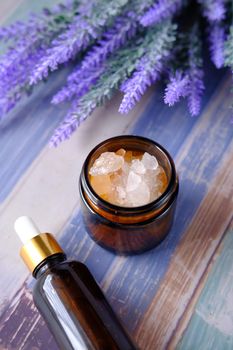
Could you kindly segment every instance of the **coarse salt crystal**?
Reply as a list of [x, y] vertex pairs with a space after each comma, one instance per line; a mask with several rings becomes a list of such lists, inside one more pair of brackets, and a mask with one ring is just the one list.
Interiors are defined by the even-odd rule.
[[96, 159], [94, 163], [89, 172], [90, 174], [94, 176], [99, 175], [104, 175], [117, 171], [123, 166], [124, 162], [124, 158], [121, 156], [113, 152], [103, 152], [98, 159]]
[[144, 166], [143, 162], [138, 159], [134, 159], [133, 161], [132, 159], [131, 170], [138, 174], [145, 174], [146, 170], [145, 166]]
[[135, 190], [128, 192], [128, 197], [127, 195], [128, 202], [128, 206], [132, 206], [132, 207], [144, 205], [150, 202], [150, 192], [148, 187], [144, 181], [141, 181], [140, 186], [138, 186]]
[[157, 159], [153, 156], [146, 152], [144, 154], [137, 151], [132, 151], [121, 149], [116, 152], [104, 152], [95, 161], [89, 172], [91, 176], [90, 180], [94, 190], [104, 199], [114, 204], [127, 207], [134, 207], [144, 205], [156, 199], [165, 191], [167, 184], [167, 178], [164, 170], [158, 163]]
[[145, 152], [142, 158], [142, 160], [141, 160], [147, 170], [156, 170], [158, 166], [158, 162], [156, 158], [148, 153], [146, 152]]
[[137, 188], [140, 184], [142, 180], [141, 181], [141, 177], [132, 171], [130, 171], [128, 177], [126, 187], [126, 191], [129, 192], [134, 190], [137, 189]]

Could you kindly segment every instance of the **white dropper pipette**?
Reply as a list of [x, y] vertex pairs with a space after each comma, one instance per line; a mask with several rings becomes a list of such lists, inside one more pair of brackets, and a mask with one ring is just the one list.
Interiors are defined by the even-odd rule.
[[40, 231], [34, 222], [30, 217], [26, 216], [21, 216], [15, 221], [14, 228], [19, 237], [23, 244], [26, 244], [29, 240], [38, 235], [41, 233]]

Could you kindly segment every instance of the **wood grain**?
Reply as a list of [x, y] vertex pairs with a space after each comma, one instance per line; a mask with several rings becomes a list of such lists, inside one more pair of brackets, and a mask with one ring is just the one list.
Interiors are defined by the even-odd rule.
[[138, 329], [137, 334], [138, 343], [142, 345], [144, 349], [163, 349], [167, 346], [188, 303], [200, 280], [216, 250], [232, 217], [233, 191], [232, 181], [233, 175], [233, 141], [231, 146], [225, 157], [220, 170], [211, 185], [211, 189], [199, 207], [197, 212], [175, 252], [165, 276], [154, 299], [144, 317], [144, 320]]
[[216, 350], [222, 349], [227, 350], [231, 350], [233, 347], [233, 266], [233, 231], [229, 230], [224, 240], [222, 252], [216, 261], [196, 306], [194, 313], [181, 341], [176, 350], [191, 350], [195, 349]]
[[[117, 108], [121, 96], [116, 96], [111, 103], [102, 108], [97, 109], [93, 114], [77, 131], [70, 141], [66, 142], [57, 149], [51, 149], [45, 146], [54, 125], [53, 114], [53, 109], [43, 115], [43, 111], [47, 106], [34, 103], [40, 109], [37, 113], [38, 119], [31, 120], [31, 115], [26, 116], [27, 121], [21, 120], [16, 129], [14, 122], [6, 133], [0, 130], [2, 150], [0, 157], [5, 166], [0, 169], [0, 174], [4, 173], [0, 180], [2, 191], [2, 195], [5, 199], [0, 204], [0, 225], [1, 237], [0, 254], [2, 261], [0, 268], [1, 280], [5, 287], [0, 289], [0, 307], [11, 299], [29, 274], [19, 255], [20, 243], [13, 231], [14, 220], [19, 216], [26, 214], [34, 218], [41, 230], [52, 232], [58, 236], [73, 214], [79, 207], [78, 180], [83, 162], [92, 147], [104, 139], [118, 134], [125, 133], [127, 129], [140, 114], [142, 109], [147, 103], [151, 95], [150, 90], [143, 100], [143, 104], [139, 106], [126, 118], [120, 118]], [[16, 147], [14, 140], [24, 133], [25, 128], [30, 131], [29, 136], [18, 143], [23, 147]], [[97, 125], [101, 125], [101, 132], [97, 133]], [[11, 248], [6, 254], [6, 246]], [[64, 116], [60, 110], [60, 117]], [[7, 140], [5, 146], [3, 140]], [[7, 197], [4, 195], [9, 192]]]
[[[22, 262], [19, 256], [20, 243], [13, 233], [14, 220], [19, 216], [27, 214], [35, 219], [42, 230], [59, 234], [65, 225], [79, 205], [78, 186], [78, 179], [83, 162], [90, 149], [104, 139], [116, 135], [124, 133], [141, 114], [151, 97], [154, 91], [150, 90], [145, 95], [141, 103], [126, 117], [117, 112], [121, 97], [118, 93], [112, 100], [103, 107], [96, 109], [92, 115], [76, 132], [70, 141], [65, 142], [57, 149], [50, 149], [47, 144], [55, 128], [66, 115], [68, 106], [62, 105], [58, 107], [52, 106], [50, 102], [52, 97], [64, 83], [68, 73], [73, 68], [69, 68], [53, 74], [47, 83], [43, 83], [35, 89], [31, 97], [23, 100], [18, 107], [1, 122], [0, 127], [0, 184], [0, 227], [1, 237], [0, 254], [1, 262], [0, 267], [1, 283], [5, 287], [0, 289], [0, 311], [4, 308], [20, 287], [28, 275], [28, 271]], [[10, 21], [27, 16], [30, 10], [38, 10], [45, 5], [58, 2], [54, 0], [34, 2], [26, 0], [9, 19]], [[7, 252], [5, 247], [11, 247]]]
[[[134, 332], [140, 320], [144, 318], [144, 314], [155, 296], [160, 284], [164, 277], [176, 248], [182, 236], [184, 236], [189, 225], [199, 206], [209, 191], [213, 190], [211, 186], [214, 178], [217, 172], [221, 167], [224, 154], [230, 152], [230, 148], [227, 148], [232, 140], [232, 130], [229, 126], [229, 118], [230, 114], [228, 108], [223, 106], [229, 106], [230, 96], [226, 96], [225, 92], [230, 86], [230, 80], [226, 80], [216, 89], [216, 93], [209, 99], [208, 107], [204, 110], [202, 117], [197, 120], [194, 126], [189, 129], [188, 137], [180, 143], [175, 159], [180, 178], [180, 191], [177, 206], [176, 218], [173, 227], [165, 241], [154, 250], [145, 254], [128, 258], [122, 264], [122, 258], [115, 259], [114, 264], [114, 276], [111, 272], [111, 283], [109, 284], [107, 275], [105, 282], [107, 286], [106, 292], [110, 299], [116, 311], [121, 314], [122, 319], [129, 328], [131, 332]], [[159, 135], [160, 140], [166, 134], [166, 140], [167, 148], [170, 149], [169, 143], [173, 144], [174, 122], [167, 122], [167, 129], [159, 130], [153, 129], [154, 135]], [[176, 135], [182, 135], [183, 129], [187, 127], [185, 123], [178, 126]], [[215, 119], [221, 105], [222, 107], [222, 113], [218, 115], [218, 120]], [[145, 117], [145, 129], [152, 134], [151, 128], [148, 130]], [[216, 143], [219, 133], [221, 129], [221, 137]], [[154, 118], [155, 125], [157, 116], [155, 113]], [[157, 140], [157, 136], [152, 138]]]
[[[224, 79], [211, 97], [202, 117], [196, 120], [194, 124], [191, 119], [189, 129], [186, 123], [180, 124], [176, 134], [178, 145], [178, 135], [182, 136], [185, 128], [188, 137], [180, 143], [175, 156], [180, 174], [181, 189], [177, 211], [177, 217], [173, 228], [166, 241], [154, 250], [140, 256], [124, 257], [116, 257], [94, 244], [86, 234], [82, 222], [82, 218], [79, 211], [74, 214], [73, 218], [68, 224], [61, 237], [60, 241], [69, 256], [85, 262], [96, 278], [102, 285], [111, 304], [131, 334], [135, 334], [135, 328], [147, 319], [146, 311], [152, 305], [156, 303], [157, 297], [156, 291], [159, 289], [171, 260], [175, 254], [175, 250], [182, 236], [186, 237], [186, 230], [201, 204], [209, 194], [214, 194], [214, 179], [224, 167], [224, 154], [229, 156], [232, 137], [232, 131], [229, 127], [227, 116], [231, 114], [227, 107], [223, 109], [217, 120], [215, 116], [221, 105], [228, 106], [229, 98], [224, 91], [229, 88], [230, 80]], [[45, 344], [47, 330], [42, 321], [36, 318], [37, 312], [33, 308], [32, 302], [28, 296], [28, 288], [25, 288], [23, 297], [18, 301], [16, 310], [6, 317], [7, 309], [1, 320], [5, 344], [9, 343], [20, 325], [21, 319], [26, 312], [28, 316], [28, 322], [31, 326], [27, 330], [28, 334], [27, 341], [24, 345], [24, 349], [30, 349], [31, 345], [41, 344], [42, 348]], [[175, 142], [172, 137], [174, 130], [174, 122], [167, 123], [167, 129], [163, 129], [163, 133], [154, 128], [154, 140], [159, 134], [162, 139], [164, 133], [170, 132], [170, 137], [166, 136], [167, 144]], [[146, 327], [141, 326], [144, 332], [143, 343], [140, 343], [142, 349], [146, 348], [148, 343], [147, 339], [151, 333], [151, 324]], [[220, 132], [221, 136], [213, 155], [209, 150], [213, 147]], [[147, 111], [143, 115], [144, 121], [152, 115]], [[36, 328], [41, 337], [35, 340], [34, 334]], [[154, 114], [154, 122], [159, 119], [160, 115]], [[209, 249], [206, 262], [212, 257]], [[194, 290], [190, 289], [188, 299], [192, 296]], [[225, 194], [226, 183], [220, 190]], [[198, 158], [203, 157], [202, 163], [198, 165]], [[198, 274], [195, 278], [197, 284], [200, 277]], [[207, 136], [211, 125], [211, 135]], [[20, 342], [20, 334], [15, 339]], [[15, 306], [15, 297], [11, 302]], [[181, 104], [180, 109], [181, 115], [183, 106]], [[150, 127], [144, 122], [145, 128]], [[161, 323], [156, 322], [157, 328]], [[10, 323], [15, 327], [9, 328]], [[220, 200], [225, 201], [223, 196]], [[29, 279], [29, 290], [31, 283]], [[36, 325], [35, 322], [30, 320], [37, 320]], [[201, 205], [201, 210], [205, 209]], [[173, 299], [176, 305], [176, 299]], [[154, 324], [152, 329], [156, 328]]]
[[[187, 309], [194, 300], [196, 287], [202, 288], [203, 277], [214, 258], [232, 214], [232, 171], [232, 129], [230, 125], [231, 112], [229, 108], [232, 97], [228, 94], [232, 80], [223, 72], [217, 71], [208, 63], [206, 68], [206, 88], [200, 118], [190, 118], [187, 112], [185, 101], [170, 109], [162, 102], [163, 90], [162, 84], [150, 90], [134, 112], [127, 117], [117, 113], [120, 96], [116, 96], [106, 107], [96, 110], [89, 120], [78, 130], [71, 140], [56, 150], [50, 150], [45, 146], [54, 128], [63, 116], [67, 108], [56, 109], [48, 106], [52, 95], [64, 81], [67, 72], [62, 72], [54, 76], [49, 84], [41, 86], [29, 100], [25, 100], [0, 129], [0, 162], [5, 166], [0, 168], [1, 232], [0, 260], [2, 314], [0, 318], [0, 349], [17, 350], [58, 350], [55, 342], [33, 304], [31, 293], [33, 282], [31, 278], [25, 279], [28, 274], [18, 256], [19, 245], [11, 233], [11, 229], [15, 215], [28, 214], [36, 218], [43, 229], [59, 233], [60, 242], [70, 257], [85, 262], [103, 288], [113, 308], [129, 332], [137, 339], [141, 349], [162, 350], [168, 346], [173, 349], [182, 334], [179, 327], [186, 316]], [[180, 191], [175, 222], [167, 239], [154, 250], [138, 256], [118, 257], [94, 244], [86, 233], [78, 203], [77, 180], [83, 160], [91, 147], [101, 140], [120, 133], [130, 133], [143, 135], [159, 142], [169, 150], [175, 160], [180, 178]], [[217, 321], [217, 311], [212, 324], [208, 312], [208, 297], [200, 300], [201, 310], [196, 318], [196, 312], [179, 346], [183, 349], [199, 350], [208, 340], [217, 327], [220, 335], [215, 344], [227, 344], [226, 323], [223, 331]], [[231, 268], [228, 276], [227, 264], [233, 264], [226, 253], [227, 259], [220, 271], [227, 271], [226, 279], [220, 273], [214, 277], [216, 287], [218, 279], [224, 287], [219, 292], [227, 293], [228, 302], [221, 302], [223, 318], [231, 312], [230, 298]], [[26, 0], [18, 9], [17, 16], [26, 16], [30, 8], [40, 9], [47, 1], [33, 2]], [[195, 343], [195, 335], [203, 323], [204, 331]], [[210, 283], [212, 290], [206, 294], [210, 299], [214, 294], [214, 286]], [[212, 306], [217, 305], [217, 295]]]
[[[175, 332], [174, 332], [169, 344], [168, 348], [172, 350], [177, 348], [178, 343], [182, 341], [182, 338], [188, 326], [193, 314], [195, 313], [195, 309], [198, 302], [202, 293], [203, 289], [209, 278], [211, 278], [213, 271], [212, 271], [216, 264], [219, 264], [220, 259], [219, 258], [220, 255], [225, 254], [225, 242], [228, 235], [232, 234], [233, 228], [233, 219], [231, 223], [228, 227], [219, 245], [216, 250], [214, 255], [212, 259], [207, 266], [205, 271], [200, 280], [198, 285], [193, 294], [192, 298], [186, 308], [179, 322]], [[215, 332], [214, 327], [211, 331]]]

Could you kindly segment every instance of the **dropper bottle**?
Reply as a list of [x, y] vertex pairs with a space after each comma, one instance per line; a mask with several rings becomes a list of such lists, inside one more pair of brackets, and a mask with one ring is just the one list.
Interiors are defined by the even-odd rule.
[[115, 315], [101, 290], [88, 269], [83, 263], [75, 261], [68, 261], [64, 252], [51, 233], [40, 233], [40, 231], [29, 217], [24, 216], [18, 218], [15, 223], [15, 230], [23, 244], [20, 254], [33, 276], [37, 280], [33, 292], [33, 298], [36, 305], [51, 331], [54, 337], [61, 350], [132, 350], [136, 349], [132, 342]]

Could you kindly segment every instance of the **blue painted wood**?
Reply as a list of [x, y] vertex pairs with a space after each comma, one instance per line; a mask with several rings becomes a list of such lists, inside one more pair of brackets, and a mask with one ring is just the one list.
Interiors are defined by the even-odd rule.
[[[222, 158], [232, 139], [232, 130], [229, 126], [229, 118], [231, 111], [227, 108], [220, 111], [223, 105], [229, 105], [229, 97], [225, 95], [225, 90], [230, 85], [225, 79], [219, 83], [215, 82], [215, 96], [211, 90], [208, 104], [201, 117], [195, 120], [185, 116], [183, 104], [177, 106], [177, 114], [185, 118], [184, 122], [177, 125], [175, 132], [177, 140], [174, 145], [174, 126], [176, 121], [169, 119], [162, 129], [159, 124], [164, 124], [157, 110], [157, 102], [154, 98], [152, 104], [143, 116], [143, 123], [138, 123], [132, 133], [141, 133], [154, 139], [160, 141], [166, 140], [166, 147], [170, 150], [175, 149], [172, 153], [178, 161], [180, 156], [185, 153], [183, 135], [187, 134], [191, 138], [196, 129], [201, 131], [196, 133], [196, 138], [191, 141], [189, 153], [179, 163], [178, 170], [180, 174], [181, 188], [179, 198], [175, 223], [167, 239], [158, 248], [139, 256], [134, 256], [125, 258], [117, 257], [94, 244], [86, 234], [79, 211], [74, 216], [64, 232], [60, 241], [68, 255], [85, 262], [102, 286], [108, 285], [105, 289], [107, 296], [116, 312], [130, 332], [134, 331], [154, 297], [177, 245], [185, 230], [207, 192], [209, 185], [217, 170]], [[25, 298], [28, 300], [28, 292], [26, 291], [26, 297], [20, 301], [17, 308], [18, 312], [14, 316], [14, 325], [18, 324], [25, 311]], [[34, 319], [37, 312], [32, 308], [33, 302], [29, 299], [26, 303], [30, 311], [30, 319]], [[151, 112], [154, 111], [153, 123], [160, 127], [152, 129], [151, 124], [146, 121], [152, 118]], [[33, 340], [33, 334], [30, 334], [24, 348], [28, 349]], [[44, 324], [41, 321], [36, 325], [42, 335]], [[115, 265], [116, 271], [112, 280], [108, 281], [110, 274], [112, 273]], [[40, 340], [43, 348], [45, 342], [44, 335]], [[196, 184], [194, 173], [199, 178]], [[220, 98], [216, 105], [216, 97]], [[216, 113], [220, 115], [216, 121]], [[156, 94], [162, 94], [159, 89]], [[13, 322], [11, 317], [8, 322]], [[199, 159], [203, 159], [201, 165]], [[169, 115], [170, 110], [166, 109]], [[13, 334], [9, 333], [9, 338]]]
[[[130, 332], [134, 332], [138, 324], [142, 319], [147, 309], [154, 298], [177, 246], [188, 225], [195, 214], [201, 202], [208, 192], [211, 181], [219, 168], [224, 154], [228, 151], [233, 133], [229, 123], [231, 112], [228, 108], [230, 100], [225, 91], [229, 87], [225, 74], [217, 73], [208, 65], [207, 84], [202, 115], [198, 118], [189, 118], [184, 102], [171, 109], [163, 105], [162, 101], [163, 87], [158, 87], [150, 104], [131, 133], [147, 136], [163, 144], [170, 152], [177, 161], [181, 185], [176, 218], [172, 231], [165, 241], [157, 248], [140, 256], [126, 257], [118, 257], [94, 244], [86, 234], [79, 210], [74, 216], [64, 231], [61, 239], [61, 243], [69, 256], [85, 262], [98, 280], [105, 289], [107, 296], [116, 312]], [[0, 130], [0, 144], [2, 151], [0, 162], [5, 166], [0, 168], [0, 200], [4, 200], [30, 164], [44, 147], [52, 131], [64, 114], [65, 109], [48, 107], [50, 98], [64, 79], [66, 72], [57, 75], [45, 88], [41, 86], [34, 96], [28, 101], [24, 101], [17, 111], [13, 114], [11, 123], [5, 122]], [[42, 320], [38, 317], [26, 285], [23, 290], [22, 294], [15, 307], [15, 298], [0, 320], [4, 320], [4, 346], [13, 341], [15, 348], [19, 347], [20, 342], [24, 340], [23, 350], [34, 347], [47, 348], [49, 342], [49, 349], [57, 349]], [[186, 151], [190, 139], [189, 153], [185, 157], [181, 157]], [[18, 337], [13, 337], [17, 326], [20, 330]], [[24, 140], [25, 130], [31, 137]], [[26, 318], [21, 329], [22, 318]], [[221, 101], [215, 102], [220, 95]], [[31, 288], [31, 278], [28, 283]], [[25, 333], [29, 337], [25, 340]], [[54, 113], [54, 119], [50, 118]], [[198, 182], [194, 181], [197, 176]], [[194, 133], [196, 138], [192, 139]], [[9, 312], [14, 310], [13, 314]]]
[[[68, 69], [63, 69], [63, 71], [53, 74], [46, 84], [42, 83], [34, 89], [33, 94], [28, 98], [26, 97], [13, 112], [8, 115], [4, 116], [0, 124], [0, 203], [4, 200], [24, 173], [28, 167], [48, 142], [51, 136], [53, 131], [64, 117], [67, 110], [67, 106], [54, 107], [50, 103], [52, 97], [64, 83], [66, 78]], [[44, 0], [33, 2], [29, 0], [25, 0], [23, 4], [8, 18], [7, 23], [13, 22], [17, 19], [26, 19], [31, 11], [38, 11], [47, 6], [57, 4], [57, 0]]]
[[54, 130], [64, 117], [67, 110], [67, 106], [54, 107], [50, 104], [51, 98], [62, 85], [67, 75], [67, 69], [53, 76], [46, 84], [46, 89], [43, 83], [36, 90], [30, 98], [24, 100], [13, 113], [5, 118], [0, 125], [0, 146], [1, 150], [0, 155], [0, 203], [4, 200], [17, 182], [40, 152], [47, 144]]
[[[178, 169], [180, 176], [180, 190], [175, 223], [167, 239], [155, 249], [142, 255], [114, 259], [114, 255], [93, 244], [85, 232], [80, 212], [78, 211], [62, 237], [61, 241], [69, 255], [86, 263], [99, 282], [103, 285], [107, 278], [107, 271], [111, 272], [111, 265], [119, 261], [123, 262], [123, 266], [119, 268], [112, 282], [106, 291], [108, 297], [119, 316], [132, 333], [137, 326], [154, 297], [162, 279], [166, 272], [171, 258], [181, 238], [208, 190], [208, 185], [213, 177], [224, 154], [232, 139], [233, 132], [229, 125], [229, 117], [231, 112], [227, 107], [220, 117], [221, 121], [214, 130], [215, 115], [219, 112], [220, 105], [217, 105], [212, 114], [207, 113], [195, 120], [196, 125], [205, 123], [206, 127], [197, 137], [194, 141], [188, 156], [183, 160]], [[147, 118], [151, 118], [152, 107], [150, 106], [142, 117], [144, 121], [144, 129], [143, 136], [150, 132], [150, 137], [156, 140], [166, 139], [166, 147], [172, 149], [173, 143], [174, 121], [167, 122], [163, 129], [152, 129], [150, 123], [147, 123]], [[182, 139], [184, 133], [191, 132], [194, 126], [194, 120], [186, 115], [188, 122], [180, 123], [175, 136], [180, 140], [180, 145], [173, 153], [176, 159], [178, 153], [183, 152], [182, 147], [184, 143]], [[205, 153], [205, 164], [200, 172], [198, 160], [207, 148], [214, 148], [215, 153]], [[134, 130], [134, 134], [142, 133], [141, 118]], [[160, 115], [155, 111], [153, 116], [155, 125], [160, 125]], [[192, 172], [197, 174], [200, 182], [196, 183], [194, 178], [189, 179]], [[221, 129], [221, 137], [217, 144], [217, 150], [214, 145]], [[221, 83], [216, 93], [217, 94], [225, 90]], [[184, 105], [179, 105], [180, 115], [184, 115], [183, 111]], [[213, 134], [210, 141], [208, 135], [211, 126]], [[215, 96], [209, 98], [209, 107], [211, 107], [211, 101], [215, 101]], [[228, 104], [227, 97], [223, 97], [222, 103]], [[156, 99], [152, 99], [152, 103], [155, 107]], [[79, 250], [79, 241], [83, 244]], [[161, 93], [157, 91], [155, 95]]]
[[224, 240], [223, 247], [220, 255], [216, 261], [198, 301], [191, 319], [182, 339], [178, 345], [176, 350], [197, 350], [201, 349], [210, 350], [229, 350], [233, 349], [233, 231], [229, 231]]
[[[204, 114], [196, 121], [196, 125], [205, 123], [206, 127], [196, 138], [193, 143], [186, 158], [182, 160], [178, 167], [178, 171], [180, 179], [180, 191], [177, 206], [176, 218], [171, 232], [162, 244], [152, 251], [139, 256], [128, 257], [125, 263], [118, 271], [107, 292], [116, 311], [121, 314], [122, 319], [132, 332], [134, 331], [140, 319], [150, 304], [163, 278], [175, 249], [203, 199], [208, 191], [208, 187], [216, 172], [218, 165], [232, 140], [233, 131], [229, 123], [231, 112], [229, 109], [221, 110], [223, 105], [229, 106], [229, 98], [224, 99], [219, 103], [211, 114]], [[166, 146], [177, 159], [179, 151], [182, 155], [184, 143], [181, 138], [179, 142], [180, 146], [175, 152], [172, 147], [174, 140], [173, 136], [174, 132], [174, 121], [167, 123], [162, 129], [152, 128], [150, 123], [148, 124], [144, 113], [144, 128], [141, 119], [134, 130], [135, 135], [139, 133], [148, 136], [157, 141], [166, 140]], [[176, 127], [176, 135], [183, 136], [183, 127], [188, 134], [187, 123], [179, 124], [179, 129]], [[161, 121], [157, 121], [161, 116], [155, 112], [154, 117], [154, 125], [160, 125]], [[222, 120], [214, 131], [214, 125], [216, 122], [216, 115]], [[208, 104], [210, 108], [215, 99], [215, 95], [211, 97]], [[193, 126], [193, 120], [190, 120], [190, 130]], [[199, 178], [196, 183], [194, 173]], [[152, 118], [151, 114], [147, 114], [148, 118]], [[216, 94], [221, 92], [217, 89]], [[202, 154], [205, 153], [204, 160]]]

